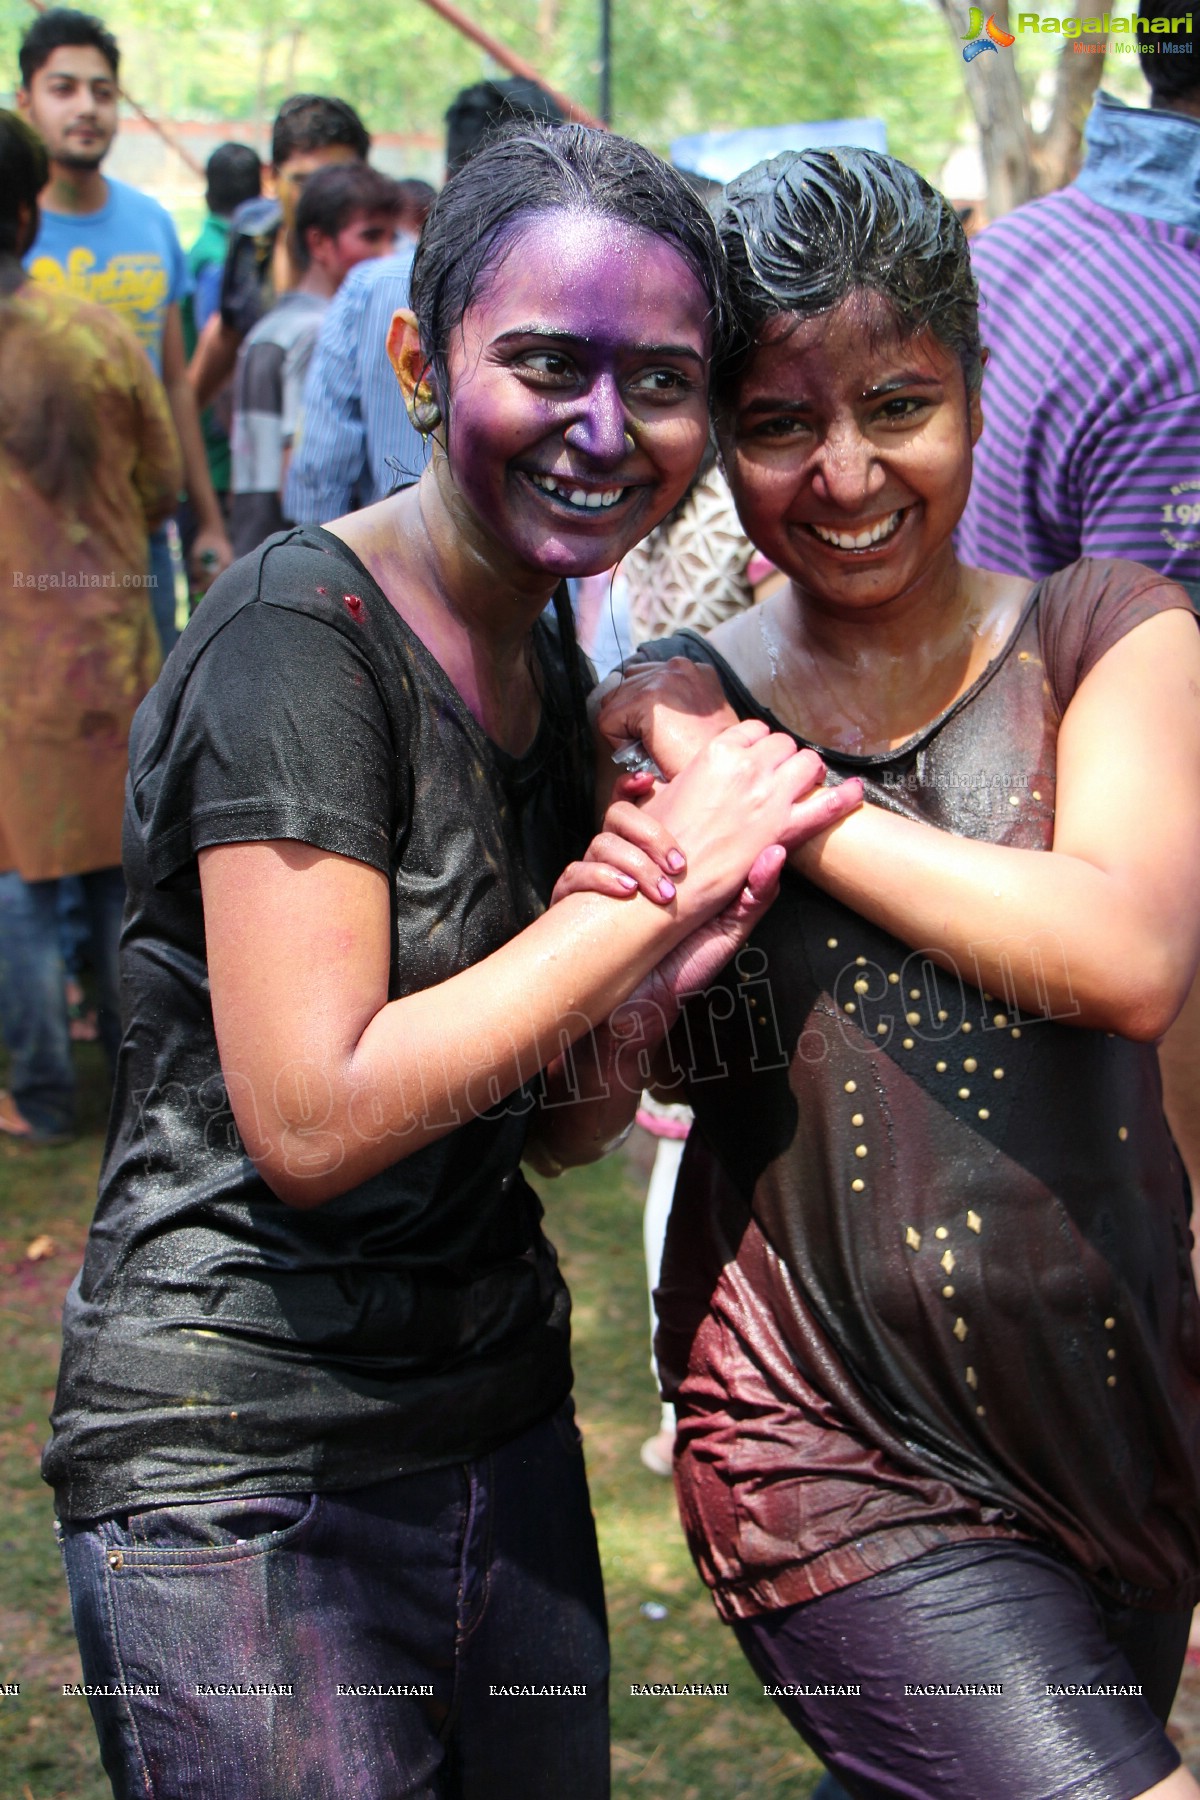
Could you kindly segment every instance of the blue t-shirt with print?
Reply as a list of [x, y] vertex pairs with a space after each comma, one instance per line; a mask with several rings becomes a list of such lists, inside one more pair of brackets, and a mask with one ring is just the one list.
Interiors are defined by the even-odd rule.
[[41, 211], [38, 236], [24, 260], [32, 280], [100, 304], [117, 313], [132, 328], [156, 371], [161, 375], [162, 345], [167, 308], [187, 296], [192, 285], [186, 259], [170, 216], [155, 199], [124, 183], [107, 176], [108, 198], [100, 211], [81, 215]]

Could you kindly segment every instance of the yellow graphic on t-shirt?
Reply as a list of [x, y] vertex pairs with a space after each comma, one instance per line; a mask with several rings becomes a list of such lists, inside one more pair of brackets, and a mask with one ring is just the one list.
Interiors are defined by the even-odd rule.
[[161, 257], [152, 253], [131, 253], [114, 256], [101, 268], [96, 268], [96, 258], [90, 250], [79, 246], [70, 252], [66, 268], [55, 258], [44, 254], [33, 261], [29, 270], [32, 279], [56, 291], [68, 293], [104, 306], [120, 315], [134, 331], [143, 347], [153, 353], [158, 350], [163, 327], [163, 314], [169, 290], [169, 274]]

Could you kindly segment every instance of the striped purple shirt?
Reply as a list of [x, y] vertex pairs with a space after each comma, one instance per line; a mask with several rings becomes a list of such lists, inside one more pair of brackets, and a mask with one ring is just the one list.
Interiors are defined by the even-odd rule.
[[[1133, 558], [1185, 583], [1200, 604], [1200, 199], [1193, 175], [1200, 164], [1200, 129], [1192, 122], [1108, 104], [1089, 123], [1089, 158], [1079, 183], [1007, 215], [975, 239], [971, 256], [983, 299], [982, 338], [992, 355], [983, 380], [984, 431], [976, 451], [972, 491], [956, 541], [967, 564], [1042, 577], [1082, 556]], [[1178, 159], [1171, 180], [1154, 185], [1158, 216], [1147, 216], [1137, 194], [1141, 169], [1129, 161], [1128, 145], [1141, 149], [1140, 132], [1160, 143], [1180, 125], [1187, 135], [1190, 212], [1181, 215]], [[1110, 206], [1093, 198], [1098, 186], [1113, 200]], [[1110, 187], [1096, 178], [1116, 165]]]

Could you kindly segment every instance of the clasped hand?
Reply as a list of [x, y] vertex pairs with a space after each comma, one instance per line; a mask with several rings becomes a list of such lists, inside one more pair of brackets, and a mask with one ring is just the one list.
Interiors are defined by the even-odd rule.
[[611, 746], [638, 738], [669, 779], [661, 782], [648, 775], [621, 776], [600, 830], [581, 860], [568, 866], [555, 888], [554, 901], [582, 891], [629, 899], [638, 892], [658, 904], [677, 906], [696, 926], [660, 966], [655, 985], [681, 994], [709, 981], [747, 937], [776, 896], [787, 851], [823, 831], [862, 803], [861, 783], [852, 781], [826, 788], [822, 758], [758, 720], [737, 721], [713, 672], [679, 658], [642, 666], [602, 695], [595, 717], [601, 740]]

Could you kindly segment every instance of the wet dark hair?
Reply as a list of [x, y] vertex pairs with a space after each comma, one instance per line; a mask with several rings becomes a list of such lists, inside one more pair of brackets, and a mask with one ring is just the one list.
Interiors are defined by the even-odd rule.
[[18, 240], [21, 227], [20, 208], [25, 207], [36, 236], [38, 216], [38, 196], [50, 177], [47, 154], [40, 138], [16, 113], [0, 109], [0, 255], [17, 256], [21, 250]]
[[299, 152], [309, 152], [332, 145], [344, 145], [352, 149], [359, 159], [365, 161], [370, 149], [371, 138], [354, 108], [341, 99], [305, 93], [292, 96], [283, 103], [275, 118], [272, 131], [272, 163], [277, 170], [293, 155]]
[[[713, 223], [703, 204], [677, 172], [642, 146], [611, 133], [572, 123], [508, 128], [491, 137], [442, 189], [427, 219], [414, 260], [410, 292], [422, 348], [443, 415], [453, 403], [446, 366], [450, 339], [531, 218], [554, 211], [594, 213], [652, 233], [670, 243], [692, 270], [708, 298], [714, 346], [723, 354], [728, 322], [723, 263]], [[578, 724], [586, 704], [570, 601], [564, 581], [555, 594], [554, 606]], [[575, 793], [588, 793], [579, 757], [571, 753]], [[591, 835], [590, 803], [579, 802], [577, 821], [587, 825], [585, 839]]]
[[249, 199], [259, 196], [261, 192], [261, 159], [250, 146], [234, 142], [220, 144], [211, 154], [206, 163], [206, 203], [209, 211], [219, 217], [229, 217], [238, 205]]
[[117, 40], [98, 17], [78, 10], [62, 7], [54, 7], [40, 15], [30, 27], [20, 46], [18, 57], [23, 87], [28, 89], [33, 77], [59, 47], [88, 46], [98, 49], [111, 67], [114, 78], [118, 74], [120, 55]]
[[381, 213], [396, 217], [401, 206], [397, 185], [393, 180], [365, 163], [334, 164], [317, 170], [305, 182], [296, 210], [292, 248], [295, 262], [300, 270], [307, 270], [311, 262], [311, 252], [307, 242], [307, 231], [314, 228], [327, 237], [333, 237], [348, 224], [356, 213]]
[[[1136, 16], [1150, 20], [1166, 20], [1167, 31], [1144, 37], [1144, 41], [1160, 46], [1157, 54], [1140, 56], [1138, 60], [1151, 92], [1152, 105], [1169, 109], [1173, 100], [1189, 97], [1195, 98], [1200, 91], [1200, 62], [1197, 58], [1196, 35], [1192, 25], [1193, 13], [1166, 4], [1140, 4]], [[1173, 53], [1165, 55], [1161, 52], [1168, 43], [1173, 46]]]
[[714, 367], [714, 392], [718, 405], [728, 399], [764, 325], [781, 314], [805, 319], [830, 311], [855, 291], [865, 290], [882, 296], [904, 335], [927, 330], [960, 360], [969, 394], [977, 392], [982, 381], [982, 351], [978, 319], [978, 298], [966, 236], [950, 202], [911, 168], [894, 158], [864, 149], [848, 147], [785, 153], [747, 171], [728, 186], [716, 223], [726, 255], [735, 334], [730, 353]]
[[562, 122], [565, 116], [557, 101], [534, 81], [523, 77], [482, 81], [460, 91], [445, 114], [447, 178], [454, 175], [494, 130], [537, 121], [548, 123]]

